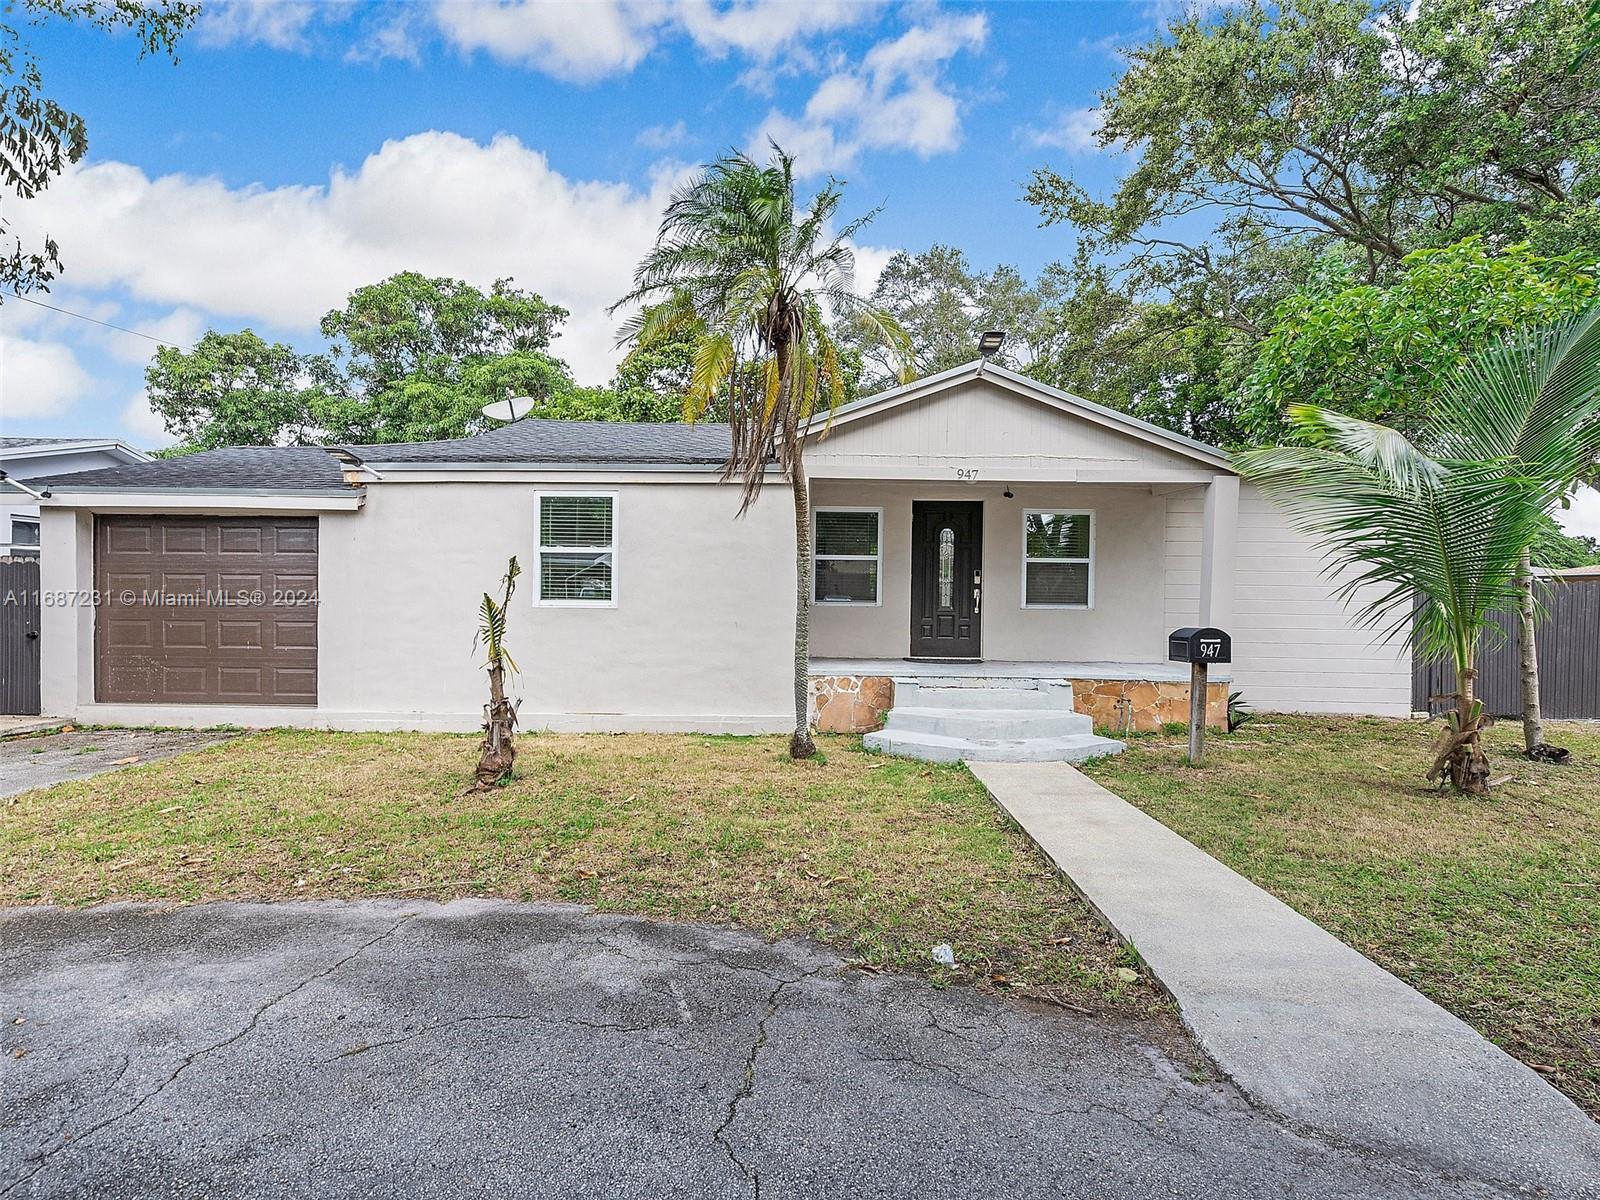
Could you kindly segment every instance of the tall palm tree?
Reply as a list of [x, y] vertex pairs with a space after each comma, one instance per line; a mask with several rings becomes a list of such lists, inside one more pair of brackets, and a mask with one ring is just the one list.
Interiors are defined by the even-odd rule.
[[687, 420], [700, 419], [720, 396], [726, 405], [732, 429], [732, 448], [723, 479], [742, 484], [741, 516], [758, 495], [771, 469], [790, 485], [794, 498], [797, 582], [794, 649], [795, 726], [790, 753], [800, 759], [816, 753], [809, 726], [809, 625], [812, 573], [809, 489], [803, 463], [804, 441], [819, 415], [830, 414], [845, 398], [845, 381], [827, 318], [850, 320], [909, 360], [905, 335], [891, 317], [854, 295], [852, 237], [876, 215], [877, 209], [833, 232], [830, 227], [843, 195], [839, 184], [831, 179], [802, 212], [796, 205], [792, 159], [775, 146], [772, 161], [763, 167], [742, 153], [721, 157], [674, 194], [665, 212], [655, 245], [636, 268], [633, 289], [612, 307], [643, 306], [624, 326], [621, 341], [642, 350], [687, 333], [695, 339], [693, 367], [685, 403]]
[[1474, 694], [1478, 647], [1495, 611], [1517, 607], [1520, 567], [1545, 515], [1600, 450], [1600, 310], [1599, 306], [1572, 321], [1517, 336], [1479, 352], [1445, 384], [1422, 438], [1426, 451], [1392, 429], [1312, 406], [1295, 406], [1289, 418], [1307, 445], [1254, 450], [1234, 456], [1239, 471], [1288, 509], [1292, 519], [1328, 552], [1345, 596], [1373, 587], [1361, 616], [1392, 634], [1410, 625], [1410, 636], [1425, 656], [1454, 663], [1459, 687], [1427, 777], [1448, 777], [1463, 793], [1487, 793], [1489, 768], [1481, 743], [1483, 706]]

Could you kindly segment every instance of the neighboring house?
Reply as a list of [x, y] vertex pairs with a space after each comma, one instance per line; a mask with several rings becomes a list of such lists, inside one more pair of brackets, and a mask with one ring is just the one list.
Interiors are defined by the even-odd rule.
[[6, 477], [0, 481], [0, 555], [33, 555], [39, 553], [39, 505], [26, 488], [16, 486], [17, 482], [30, 487], [29, 480], [39, 477], [149, 461], [149, 455], [115, 439], [0, 437], [0, 470]]
[[[89, 599], [44, 610], [44, 709], [91, 722], [476, 729], [486, 689], [473, 637], [479, 604], [516, 554], [526, 570], [508, 621], [523, 728], [777, 732], [791, 726], [794, 514], [787, 486], [774, 480], [740, 518], [738, 487], [720, 481], [730, 441], [726, 425], [638, 425], [527, 420], [457, 441], [397, 445], [223, 450], [52, 478], [43, 508], [44, 591]], [[1221, 451], [977, 361], [841, 408], [809, 451], [817, 579], [811, 651], [820, 722], [827, 728], [868, 728], [893, 701], [893, 680], [932, 675], [1074, 680], [1077, 706], [1105, 725], [1144, 726], [1184, 714], [1188, 669], [1165, 661], [1166, 634], [1177, 625], [1220, 625], [1235, 637], [1231, 681], [1258, 709], [1403, 715], [1410, 710], [1410, 660], [1401, 645], [1379, 646], [1332, 595], [1318, 556], [1232, 469]], [[1231, 684], [1225, 671], [1211, 698], [1214, 716]]]

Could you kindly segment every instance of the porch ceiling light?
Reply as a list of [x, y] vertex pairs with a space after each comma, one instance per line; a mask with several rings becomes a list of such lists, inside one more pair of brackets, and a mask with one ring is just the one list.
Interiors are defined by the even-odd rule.
[[1006, 331], [1000, 330], [990, 330], [981, 334], [978, 343], [979, 352], [985, 358], [991, 357], [998, 352], [1007, 335]]

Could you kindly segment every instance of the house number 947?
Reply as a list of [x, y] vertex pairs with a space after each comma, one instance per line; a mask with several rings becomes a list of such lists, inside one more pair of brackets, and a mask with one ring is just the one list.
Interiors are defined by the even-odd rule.
[[959, 467], [955, 469], [957, 478], [964, 481], [976, 481], [979, 476], [979, 472], [978, 468]]

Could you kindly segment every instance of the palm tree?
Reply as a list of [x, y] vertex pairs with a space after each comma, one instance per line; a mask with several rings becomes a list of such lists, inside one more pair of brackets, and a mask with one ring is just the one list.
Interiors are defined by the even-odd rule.
[[[1476, 387], [1446, 391], [1433, 416], [1443, 452], [1502, 461], [1508, 470], [1532, 481], [1547, 512], [1592, 470], [1600, 451], [1600, 304], [1567, 322], [1514, 338], [1486, 350], [1466, 369]], [[1543, 743], [1536, 642], [1537, 609], [1530, 544], [1521, 551], [1516, 582], [1525, 751], [1532, 756]]]
[[742, 484], [741, 516], [758, 495], [771, 468], [791, 487], [794, 498], [797, 582], [794, 651], [795, 726], [790, 753], [800, 759], [816, 753], [809, 726], [809, 625], [812, 573], [809, 487], [803, 465], [804, 439], [821, 413], [830, 414], [845, 398], [845, 381], [827, 317], [852, 321], [909, 360], [905, 336], [893, 319], [853, 294], [851, 238], [877, 214], [875, 210], [831, 233], [830, 226], [843, 194], [832, 178], [802, 213], [796, 206], [792, 159], [775, 146], [771, 162], [763, 167], [742, 153], [721, 157], [674, 194], [664, 215], [655, 245], [635, 270], [633, 289], [613, 306], [644, 305], [624, 327], [621, 341], [641, 351], [689, 333], [696, 345], [685, 405], [686, 419], [697, 420], [720, 398], [726, 406], [732, 430], [732, 449], [722, 477]]
[[472, 782], [463, 789], [463, 793], [487, 790], [510, 778], [516, 755], [513, 732], [517, 719], [516, 705], [506, 696], [505, 681], [519, 670], [505, 645], [507, 613], [520, 571], [518, 560], [512, 555], [502, 580], [503, 596], [498, 602], [489, 592], [483, 594], [479, 612], [479, 628], [474, 640], [474, 649], [480, 641], [485, 649], [491, 701], [485, 706], [484, 739], [480, 746], [480, 759]]
[[1483, 706], [1474, 694], [1478, 647], [1495, 611], [1517, 607], [1521, 566], [1547, 512], [1600, 450], [1600, 310], [1600, 306], [1564, 324], [1512, 337], [1473, 356], [1444, 386], [1423, 436], [1427, 452], [1394, 430], [1313, 406], [1295, 406], [1290, 421], [1307, 445], [1246, 451], [1234, 457], [1239, 471], [1288, 509], [1293, 520], [1328, 552], [1345, 596], [1374, 587], [1361, 615], [1391, 635], [1411, 624], [1410, 636], [1424, 656], [1454, 663], [1459, 686], [1427, 778], [1445, 775], [1463, 793], [1486, 794], [1490, 769], [1481, 744]]

